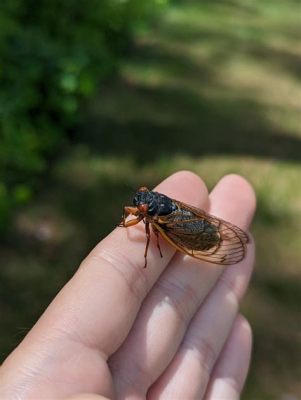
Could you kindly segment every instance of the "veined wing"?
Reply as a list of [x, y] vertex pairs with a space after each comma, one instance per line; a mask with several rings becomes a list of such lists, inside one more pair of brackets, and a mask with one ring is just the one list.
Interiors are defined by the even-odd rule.
[[155, 227], [159, 230], [163, 237], [172, 245], [180, 251], [193, 257], [207, 262], [224, 265], [231, 265], [239, 262], [246, 256], [246, 244], [249, 239], [247, 234], [241, 229], [235, 225], [211, 215], [200, 209], [175, 200], [172, 200], [178, 205], [178, 210], [166, 216], [160, 218], [158, 222], [154, 222]]

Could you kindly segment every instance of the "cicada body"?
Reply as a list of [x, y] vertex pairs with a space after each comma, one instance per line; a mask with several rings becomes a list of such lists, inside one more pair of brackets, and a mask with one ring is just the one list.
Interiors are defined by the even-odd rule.
[[[145, 223], [146, 239], [147, 237], [145, 252], [145, 268], [147, 265], [147, 255], [150, 238], [150, 232], [149, 225], [151, 224], [154, 232], [157, 237], [157, 246], [162, 257], [162, 255], [159, 243], [159, 233], [164, 238], [175, 248], [181, 252], [191, 256], [197, 259], [216, 264], [227, 265], [235, 264], [241, 261], [246, 255], [246, 245], [249, 239], [247, 234], [240, 228], [228, 222], [213, 216], [200, 209], [191, 206], [171, 198], [163, 194], [149, 190], [145, 187], [141, 187], [135, 195], [133, 201], [133, 206], [125, 206], [122, 222], [119, 226], [128, 227], [136, 224], [143, 220]], [[126, 222], [126, 217], [131, 214], [136, 217]]]

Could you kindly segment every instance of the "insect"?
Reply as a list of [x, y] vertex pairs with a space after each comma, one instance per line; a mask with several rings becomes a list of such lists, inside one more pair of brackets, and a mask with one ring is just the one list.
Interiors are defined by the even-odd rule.
[[[197, 259], [216, 264], [227, 265], [235, 264], [241, 261], [246, 255], [246, 245], [249, 240], [248, 235], [240, 228], [228, 222], [211, 215], [200, 209], [170, 198], [163, 194], [150, 190], [145, 187], [141, 187], [134, 196], [133, 201], [133, 206], [125, 206], [122, 220], [119, 226], [124, 227], [129, 227], [135, 225], [143, 220], [145, 224], [146, 244], [144, 256], [145, 260], [144, 269], [147, 265], [147, 256], [150, 240], [150, 224], [152, 227], [153, 231], [157, 238], [157, 246], [161, 257], [163, 257], [159, 243], [159, 234], [169, 242], [173, 247], [181, 252]], [[127, 221], [126, 220], [127, 215], [132, 215], [136, 217]]]

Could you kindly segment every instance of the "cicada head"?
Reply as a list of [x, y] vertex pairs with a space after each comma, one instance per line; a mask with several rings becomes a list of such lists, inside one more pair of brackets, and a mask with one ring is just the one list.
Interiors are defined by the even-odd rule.
[[136, 193], [133, 199], [133, 205], [137, 207], [139, 211], [143, 214], [147, 214], [150, 207], [152, 207], [154, 199], [153, 192], [149, 191], [146, 187], [141, 187]]
[[150, 217], [167, 215], [176, 210], [176, 206], [172, 200], [168, 197], [158, 192], [150, 191], [145, 187], [141, 187], [135, 195], [133, 201], [134, 206], [136, 206], [141, 213]]

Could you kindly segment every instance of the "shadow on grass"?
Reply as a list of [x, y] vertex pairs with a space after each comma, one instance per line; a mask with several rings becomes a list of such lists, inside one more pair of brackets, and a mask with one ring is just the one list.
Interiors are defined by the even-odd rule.
[[[255, 156], [283, 160], [300, 161], [301, 147], [301, 139], [271, 127], [262, 115], [263, 111], [259, 105], [251, 101], [242, 99], [230, 101], [220, 99], [214, 100], [209, 100], [196, 95], [182, 88], [159, 88], [153, 89], [145, 87], [130, 88], [121, 84], [116, 90], [113, 95], [116, 101], [107, 115], [90, 114], [79, 135], [78, 140], [90, 147], [91, 151], [99, 154], [112, 155], [128, 155], [139, 163], [155, 162], [156, 158], [172, 154], [188, 154], [193, 156], [208, 155], [240, 155]], [[139, 113], [140, 105], [144, 103], [147, 109], [154, 110], [152, 119]], [[160, 117], [165, 112], [172, 117], [166, 121]], [[125, 109], [120, 110], [130, 106], [129, 117], [124, 118]], [[160, 116], [156, 117], [159, 111]], [[136, 116], [135, 109], [138, 111]]]
[[[252, 284], [252, 289], [247, 297], [245, 304], [244, 311], [248, 316], [252, 322], [252, 327], [254, 339], [254, 344], [252, 360], [253, 367], [250, 376], [247, 381], [247, 388], [248, 398], [278, 398], [281, 393], [291, 393], [293, 398], [299, 393], [298, 389], [297, 378], [301, 372], [300, 365], [300, 355], [298, 350], [300, 346], [299, 323], [300, 325], [300, 314], [298, 305], [300, 304], [300, 283], [292, 278], [285, 277], [270, 277], [256, 274]], [[261, 397], [264, 392], [267, 397]], [[275, 376], [280, 378], [275, 380]], [[294, 381], [295, 386], [291, 385]], [[260, 392], [261, 396], [257, 397]]]
[[300, 309], [301, 299], [301, 284], [299, 281], [283, 277], [277, 279], [277, 277], [266, 277], [261, 279], [257, 279], [256, 284], [257, 289], [262, 293], [263, 293], [281, 307], [298, 313]]

